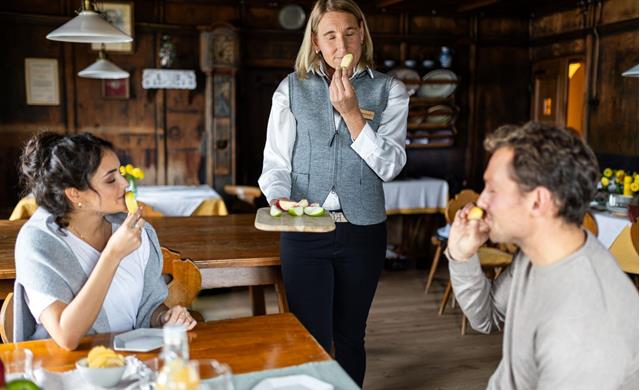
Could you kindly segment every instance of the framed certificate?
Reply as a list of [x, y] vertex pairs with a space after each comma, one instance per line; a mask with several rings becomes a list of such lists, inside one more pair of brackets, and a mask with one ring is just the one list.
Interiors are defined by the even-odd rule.
[[[125, 33], [133, 38], [134, 36], [134, 16], [133, 2], [115, 1], [96, 1], [96, 8], [107, 21]], [[108, 43], [104, 44], [106, 51], [125, 53], [133, 53], [134, 51], [133, 41], [126, 43]], [[99, 43], [92, 43], [91, 46], [93, 50], [100, 50], [102, 45]]]
[[27, 105], [60, 105], [60, 91], [59, 84], [58, 63], [58, 59], [42, 58], [25, 58], [25, 80]]
[[129, 79], [128, 78], [124, 79], [102, 79], [102, 98], [119, 99], [128, 99], [130, 95], [129, 86]]

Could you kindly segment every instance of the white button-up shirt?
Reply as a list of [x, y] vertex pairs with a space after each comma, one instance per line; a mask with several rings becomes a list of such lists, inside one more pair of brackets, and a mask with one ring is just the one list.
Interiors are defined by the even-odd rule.
[[[405, 143], [409, 97], [403, 82], [393, 78], [390, 89], [387, 106], [383, 112], [377, 133], [366, 123], [361, 132], [350, 146], [384, 182], [391, 180], [401, 171], [406, 162]], [[296, 120], [290, 108], [288, 78], [285, 78], [279, 85], [272, 98], [272, 105], [268, 122], [262, 173], [258, 181], [260, 188], [270, 203], [273, 199], [289, 198], [291, 189], [292, 154], [296, 136]], [[341, 208], [338, 196], [333, 188], [321, 206], [328, 210], [337, 210]], [[337, 129], [343, 120], [340, 114], [334, 108], [334, 120]], [[370, 77], [375, 77], [369, 68], [357, 70], [351, 78], [352, 79], [361, 72], [366, 71]], [[319, 72], [323, 77], [328, 78], [323, 72]]]

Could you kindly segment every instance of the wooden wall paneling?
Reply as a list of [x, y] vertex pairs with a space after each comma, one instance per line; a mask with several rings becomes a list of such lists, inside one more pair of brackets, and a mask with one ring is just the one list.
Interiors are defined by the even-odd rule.
[[534, 62], [546, 59], [579, 55], [584, 55], [587, 50], [587, 46], [585, 38], [582, 37], [569, 40], [555, 40], [553, 43], [541, 45], [532, 44], [531, 60]]
[[550, 36], [569, 31], [581, 30], [587, 26], [587, 15], [585, 9], [579, 8], [559, 12], [532, 19], [531, 39], [533, 39]]
[[[35, 13], [43, 15], [62, 15], [66, 14], [66, 0], [58, 0], [54, 1], [50, 0], [24, 0], [22, 1], [4, 1], [0, 2], [0, 11], [3, 11], [19, 13]], [[80, 2], [77, 2], [76, 6], [80, 9]], [[33, 11], [37, 9], [37, 13]]]
[[563, 128], [566, 124], [567, 95], [566, 90], [567, 84], [568, 58], [557, 58], [537, 62], [533, 64], [533, 94], [531, 114], [532, 120], [540, 122], [544, 122], [556, 125]]
[[203, 25], [210, 25], [223, 22], [229, 23], [234, 21], [238, 21], [240, 16], [238, 5], [221, 5], [198, 1], [182, 1], [180, 2], [166, 2], [164, 6], [164, 23], [173, 24], [194, 26]]
[[63, 44], [64, 58], [61, 68], [64, 72], [64, 85], [61, 91], [64, 95], [64, 100], [66, 103], [66, 128], [68, 133], [77, 133], [77, 124], [76, 107], [77, 103], [76, 98], [76, 86], [75, 82], [77, 73], [74, 62], [75, 50], [74, 46], [68, 43], [67, 44]]
[[466, 36], [468, 33], [469, 23], [467, 18], [459, 17], [448, 17], [436, 15], [410, 15], [409, 20], [409, 34], [439, 34], [459, 36]]
[[[401, 14], [398, 12], [386, 12], [382, 13], [378, 13], [366, 14], [367, 22], [371, 34], [380, 34], [384, 33], [388, 34], [392, 34], [396, 33], [400, 31], [401, 19]], [[374, 47], [376, 46], [376, 42], [374, 42]]]
[[205, 87], [206, 77], [199, 72], [198, 60], [199, 56], [198, 33], [194, 30], [182, 32], [177, 31], [170, 34], [171, 40], [175, 43], [177, 50], [177, 57], [173, 67], [179, 69], [194, 69], [200, 77], [197, 77], [197, 88], [193, 90], [166, 90], [165, 98], [166, 112], [166, 138], [167, 184], [196, 185], [206, 181], [204, 175], [206, 155], [204, 115]]
[[603, 24], [609, 24], [637, 18], [639, 13], [639, 5], [638, 1], [624, 0], [608, 0], [603, 2], [602, 7], [601, 20], [599, 21]]
[[592, 105], [591, 109], [588, 141], [596, 153], [605, 154], [617, 154], [629, 156], [638, 156], [638, 79], [622, 77], [621, 73], [632, 66], [638, 64], [638, 31], [630, 31], [625, 33], [602, 36], [600, 42], [600, 59], [596, 84], [598, 100], [597, 105]]

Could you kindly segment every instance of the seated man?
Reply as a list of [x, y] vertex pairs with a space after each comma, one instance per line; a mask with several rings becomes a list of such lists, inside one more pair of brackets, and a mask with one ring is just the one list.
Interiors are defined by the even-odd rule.
[[[584, 213], [595, 192], [599, 169], [594, 154], [581, 138], [567, 130], [536, 123], [528, 123], [523, 126], [503, 126], [485, 139], [485, 149], [493, 154], [484, 175], [485, 187], [476, 204], [486, 211], [482, 219], [469, 218], [470, 204], [458, 212], [452, 225], [446, 252], [455, 296], [473, 328], [484, 333], [504, 327], [503, 358], [488, 384], [489, 389], [638, 389], [638, 293], [629, 278], [621, 271], [612, 255], [593, 235], [581, 228]], [[484, 276], [476, 251], [490, 238], [493, 242], [517, 244], [521, 251], [514, 256], [512, 265], [493, 282]]]

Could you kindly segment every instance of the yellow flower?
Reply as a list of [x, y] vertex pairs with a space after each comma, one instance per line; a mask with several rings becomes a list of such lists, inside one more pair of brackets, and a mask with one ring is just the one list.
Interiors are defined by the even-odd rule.
[[137, 167], [133, 169], [131, 173], [133, 177], [139, 180], [141, 180], [144, 178], [144, 174], [143, 170]]
[[120, 174], [124, 176], [126, 174], [126, 170], [124, 166], [120, 166], [119, 168]]
[[631, 184], [630, 188], [632, 192], [638, 192], [639, 188], [639, 186], [638, 182], [635, 182]]
[[606, 177], [602, 177], [601, 182], [602, 186], [606, 188], [609, 184], [609, 179]]
[[607, 168], [603, 171], [603, 175], [606, 177], [611, 177], [613, 173], [612, 170], [613, 169]]
[[632, 177], [630, 176], [625, 176], [624, 179], [624, 183], [631, 183], [632, 181]]
[[623, 178], [624, 178], [625, 174], [624, 170], [617, 170], [616, 173], [616, 178], [618, 178], [621, 182]]
[[126, 173], [128, 174], [132, 174], [132, 172], [134, 168], [132, 164], [127, 164], [125, 168], [126, 169]]

